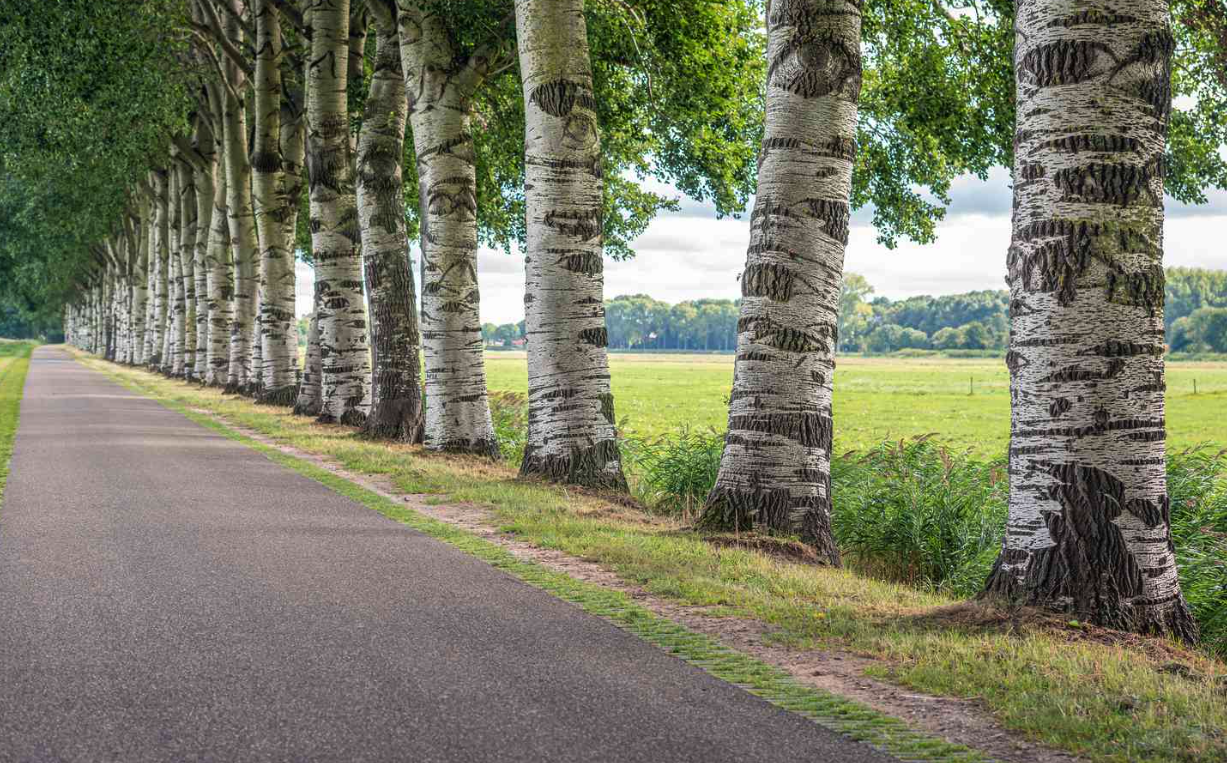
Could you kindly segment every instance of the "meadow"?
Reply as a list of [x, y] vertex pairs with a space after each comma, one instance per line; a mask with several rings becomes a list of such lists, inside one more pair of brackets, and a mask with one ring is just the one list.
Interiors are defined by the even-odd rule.
[[[839, 359], [834, 383], [835, 451], [865, 450], [888, 440], [931, 434], [953, 448], [991, 457], [1006, 452], [1009, 429], [1009, 375], [1002, 359], [980, 359], [847, 357]], [[682, 428], [725, 430], [733, 367], [733, 355], [626, 354], [613, 353], [610, 360], [617, 418], [625, 434], [643, 439], [673, 433]], [[1173, 451], [1205, 443], [1227, 447], [1227, 363], [1179, 362], [1167, 364], [1168, 446]], [[489, 352], [486, 357], [489, 388], [494, 391], [527, 391], [526, 357], [524, 352]]]

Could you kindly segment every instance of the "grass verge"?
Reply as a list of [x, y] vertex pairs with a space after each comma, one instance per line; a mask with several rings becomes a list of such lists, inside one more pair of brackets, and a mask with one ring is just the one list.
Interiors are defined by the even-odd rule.
[[0, 507], [2, 504], [19, 417], [21, 400], [31, 352], [35, 345], [27, 342], [6, 342], [0, 343]]
[[[1227, 759], [1227, 665], [1164, 642], [1101, 630], [1035, 613], [994, 611], [935, 593], [796, 562], [747, 549], [713, 544], [667, 520], [594, 495], [518, 481], [510, 468], [470, 459], [423, 455], [421, 449], [362, 441], [348, 428], [318, 425], [282, 411], [92, 359], [85, 362], [228, 436], [242, 437], [213, 420], [212, 415], [301, 451], [331, 458], [355, 473], [386, 476], [403, 493], [428, 493], [438, 502], [467, 502], [491, 506], [504, 529], [531, 543], [598, 562], [654, 594], [722, 614], [756, 619], [770, 625], [778, 642], [800, 649], [840, 649], [880, 659], [874, 675], [926, 693], [977, 699], [1007, 727], [1094, 761], [1197, 761]], [[248, 440], [264, 454], [363, 503], [503, 567], [532, 583], [547, 581], [557, 595], [573, 600], [724, 678], [781, 703], [837, 722], [845, 714], [865, 726], [848, 726], [849, 733], [884, 733], [878, 743], [913, 757], [924, 754], [924, 747], [892, 748], [893, 722], [871, 711], [796, 685], [783, 673], [651, 614], [617, 593], [584, 584], [511, 556], [504, 550], [457, 529], [422, 516], [314, 466]]]

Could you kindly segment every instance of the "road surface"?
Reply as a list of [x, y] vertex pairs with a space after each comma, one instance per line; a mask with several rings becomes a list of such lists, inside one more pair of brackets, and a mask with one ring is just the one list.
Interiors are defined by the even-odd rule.
[[763, 761], [884, 762], [891, 758], [766, 703], [462, 552], [383, 517], [87, 369], [56, 350], [37, 349], [28, 376], [7, 491], [0, 512], [0, 761], [592, 761]]

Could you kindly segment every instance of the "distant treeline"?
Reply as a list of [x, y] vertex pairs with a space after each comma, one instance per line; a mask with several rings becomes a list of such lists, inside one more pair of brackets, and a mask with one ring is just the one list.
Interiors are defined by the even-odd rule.
[[[862, 275], [847, 273], [841, 293], [839, 323], [839, 350], [843, 352], [885, 353], [911, 349], [936, 350], [994, 350], [1004, 352], [1008, 336], [1008, 291], [988, 290], [938, 296], [919, 296], [898, 300], [873, 296], [873, 288]], [[710, 298], [671, 305], [641, 294], [620, 296], [605, 302], [609, 345], [610, 349], [728, 351], [735, 349], [739, 301]], [[1165, 324], [1170, 350], [1184, 352], [1227, 352], [1227, 271], [1177, 267], [1167, 269]], [[523, 346], [524, 322], [499, 325], [484, 323], [482, 331], [487, 346], [508, 348]]]

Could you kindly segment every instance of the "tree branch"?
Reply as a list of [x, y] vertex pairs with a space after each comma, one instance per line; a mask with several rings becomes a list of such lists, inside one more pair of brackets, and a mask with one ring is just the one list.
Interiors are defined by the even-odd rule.
[[[209, 32], [229, 59], [249, 78], [254, 76], [254, 68], [225, 32], [218, 15], [214, 3], [209, 0], [198, 0], [198, 6], [204, 10], [208, 24], [202, 28]], [[193, 24], [192, 29], [198, 29], [203, 25]]]

